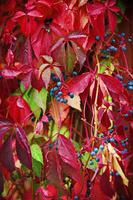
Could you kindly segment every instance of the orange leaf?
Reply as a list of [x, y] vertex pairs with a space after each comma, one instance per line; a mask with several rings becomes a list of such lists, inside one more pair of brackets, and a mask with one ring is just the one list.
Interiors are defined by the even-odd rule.
[[69, 107], [68, 105], [57, 102], [54, 98], [51, 103], [51, 105], [50, 112], [55, 122], [60, 129], [62, 123], [66, 118], [69, 112]]

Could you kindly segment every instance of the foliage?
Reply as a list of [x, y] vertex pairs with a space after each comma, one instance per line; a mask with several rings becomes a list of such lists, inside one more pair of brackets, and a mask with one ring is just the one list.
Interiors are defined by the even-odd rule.
[[132, 116], [133, 116], [132, 98], [133, 86], [133, 77], [129, 69], [126, 57], [127, 44], [132, 45], [132, 36], [127, 37], [124, 33], [118, 33], [117, 28], [117, 24], [124, 14], [125, 7], [121, 1], [107, 0], [93, 0], [91, 1], [83, 0], [6, 0], [0, 2], [0, 103], [0, 199], [11, 200], [20, 199], [28, 200], [32, 199], [51, 200], [63, 199], [85, 200], [123, 199], [132, 199], [129, 192], [132, 156], [132, 149], [131, 145], [132, 139], [131, 133], [133, 126]]

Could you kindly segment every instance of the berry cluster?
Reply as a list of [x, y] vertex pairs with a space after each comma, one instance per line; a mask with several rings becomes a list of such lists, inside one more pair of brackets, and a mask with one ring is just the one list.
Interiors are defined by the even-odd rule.
[[[54, 85], [54, 87], [50, 89], [50, 95], [54, 97], [58, 102], [62, 103], [67, 104], [68, 100], [65, 98], [64, 97], [63, 92], [61, 90], [63, 86], [63, 85], [60, 79], [54, 74], [53, 75], [52, 73], [51, 78], [54, 83], [56, 83], [56, 85]], [[70, 92], [69, 91], [68, 95], [70, 98], [74, 98], [74, 93]], [[73, 76], [76, 76], [77, 74], [78, 73], [74, 71], [73, 74]]]
[[[126, 39], [125, 37], [126, 35], [124, 32], [120, 34], [115, 34], [113, 38], [111, 37], [113, 36], [108, 33], [105, 34], [105, 43], [103, 49], [101, 51], [103, 60], [104, 59], [108, 59], [111, 54], [115, 55], [115, 53], [119, 52], [117, 51], [121, 51], [125, 52], [127, 50], [126, 43], [127, 42], [128, 42], [131, 43], [132, 41], [132, 36], [130, 36], [127, 40], [126, 42]], [[100, 41], [100, 37], [98, 36], [96, 36], [95, 40], [98, 41]]]

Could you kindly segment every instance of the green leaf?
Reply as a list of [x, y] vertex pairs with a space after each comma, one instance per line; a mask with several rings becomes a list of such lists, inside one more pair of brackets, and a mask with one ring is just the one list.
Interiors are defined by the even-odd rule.
[[41, 112], [41, 108], [45, 113], [47, 98], [48, 93], [47, 90], [45, 88], [41, 88], [43, 89], [39, 92], [35, 89], [31, 87], [30, 87], [24, 95], [23, 97], [27, 102], [29, 104], [30, 108], [37, 119], [39, 119]]
[[21, 82], [20, 85], [20, 89], [23, 94], [25, 92], [25, 88], [23, 84]]
[[86, 165], [87, 161], [88, 162], [90, 155], [90, 153], [86, 152], [83, 154], [82, 155], [81, 159], [83, 164]]
[[62, 126], [60, 130], [60, 134], [64, 135], [66, 138], [69, 138], [70, 133], [67, 127], [66, 126]]
[[49, 127], [48, 136], [53, 140], [51, 141], [55, 141], [57, 137], [57, 133], [59, 133], [63, 135], [67, 138], [69, 138], [70, 133], [67, 127], [65, 126], [63, 126], [59, 129], [61, 130], [59, 130], [57, 125], [52, 121], [50, 121], [49, 123]]
[[41, 109], [45, 112], [46, 107], [47, 95], [48, 93], [46, 89], [45, 88], [41, 88], [43, 89], [39, 92], [37, 91], [39, 90], [33, 89], [32, 90], [30, 97], [36, 104], [38, 107], [43, 108]]
[[39, 145], [38, 144], [34, 144], [31, 146], [31, 150], [32, 158], [39, 162], [43, 165], [43, 157], [41, 149]]
[[81, 145], [77, 142], [74, 140], [73, 139], [73, 143], [76, 150], [79, 151], [81, 147]]
[[118, 0], [117, 6], [121, 9], [123, 13], [125, 12], [126, 8], [122, 0]]
[[76, 59], [76, 57], [72, 48], [68, 42], [66, 52], [66, 60], [67, 72], [71, 73], [73, 71], [73, 67]]
[[33, 172], [34, 172], [36, 176], [40, 177], [41, 176], [42, 164], [36, 160], [34, 159], [32, 159], [32, 164]]

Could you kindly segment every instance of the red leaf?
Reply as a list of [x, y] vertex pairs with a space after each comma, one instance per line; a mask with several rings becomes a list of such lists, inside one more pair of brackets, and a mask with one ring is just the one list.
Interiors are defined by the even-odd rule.
[[23, 47], [22, 55], [21, 58], [21, 62], [25, 65], [31, 65], [32, 63], [32, 49], [31, 42], [29, 37], [28, 36]]
[[40, 24], [40, 25], [36, 31], [31, 38], [31, 41], [34, 52], [37, 58], [38, 58], [42, 55], [50, 55], [50, 50], [54, 41], [58, 38], [62, 36], [62, 31], [59, 25], [57, 24], [52, 22], [49, 27], [45, 27], [44, 24]]
[[10, 135], [3, 144], [0, 150], [0, 161], [4, 167], [10, 171], [11, 172], [13, 172], [15, 169], [15, 165], [13, 157], [12, 141], [12, 135]]
[[25, 131], [19, 126], [17, 126], [15, 130], [16, 132], [16, 149], [18, 157], [21, 162], [22, 163], [30, 169], [32, 169], [32, 164], [31, 153], [30, 149], [26, 135]]
[[95, 179], [95, 182], [92, 187], [91, 189], [90, 200], [98, 200], [96, 199], [101, 200], [111, 200], [110, 197], [109, 197], [103, 193], [103, 191], [101, 189], [100, 184], [100, 180], [99, 182], [98, 177], [96, 181]]
[[73, 167], [65, 162], [62, 161], [61, 163], [62, 169], [62, 173], [68, 176], [69, 177], [73, 180], [77, 182], [77, 183], [81, 183], [82, 177], [80, 170], [80, 168], [78, 169], [73, 168]]
[[123, 93], [125, 89], [124, 88], [118, 79], [115, 78], [111, 76], [103, 74], [98, 75], [100, 76], [100, 77], [103, 81], [109, 90], [110, 91], [117, 94], [122, 94]]
[[105, 11], [105, 7], [103, 3], [96, 3], [92, 4], [88, 4], [87, 8], [89, 12], [90, 15], [98, 15], [104, 12]]
[[[105, 28], [104, 13], [99, 14], [97, 17], [93, 17], [91, 20], [93, 27], [93, 33], [95, 36], [99, 35], [103, 40], [104, 38]], [[100, 28], [98, 28], [99, 26], [100, 23]]]
[[62, 89], [64, 95], [66, 94], [67, 96], [68, 92], [72, 92], [77, 95], [84, 92], [85, 88], [87, 88], [87, 87], [90, 83], [91, 79], [92, 81], [93, 75], [93, 74], [86, 72], [88, 73], [84, 73], [71, 79], [67, 82], [66, 83], [67, 89], [65, 88]]
[[4, 187], [4, 179], [2, 174], [0, 170], [0, 196], [3, 191]]
[[36, 29], [38, 24], [37, 23], [34, 19], [34, 17], [41, 18], [43, 17], [43, 15], [37, 11], [35, 10], [33, 10], [27, 13], [27, 14], [21, 11], [16, 12], [15, 16], [14, 16], [13, 20], [18, 22], [20, 24], [22, 32], [27, 36], [29, 36], [29, 35], [34, 33]]
[[66, 163], [75, 169], [78, 170], [80, 169], [80, 163], [79, 163], [77, 158], [77, 154], [73, 145], [71, 141], [66, 138], [65, 136], [61, 135], [59, 135], [58, 138], [58, 152], [60, 156], [63, 161], [64, 162]]
[[54, 148], [53, 150], [47, 153], [46, 156], [47, 165], [46, 166], [46, 176], [49, 182], [49, 183], [54, 185], [59, 189], [61, 190], [61, 187], [64, 185], [62, 179], [62, 171], [60, 159], [58, 154]]
[[102, 190], [107, 196], [112, 197], [114, 195], [114, 191], [112, 185], [112, 184], [109, 180], [110, 174], [109, 170], [106, 170], [104, 174], [101, 176], [100, 181], [100, 186]]
[[15, 122], [22, 123], [26, 124], [28, 121], [30, 117], [31, 113], [30, 109], [27, 103], [22, 97], [18, 96], [10, 96], [7, 101], [8, 105], [8, 109], [10, 118]]
[[108, 10], [109, 24], [110, 31], [113, 33], [115, 30], [117, 23], [117, 17], [112, 11]]
[[[43, 187], [38, 188], [36, 192], [36, 195], [39, 196], [39, 199], [42, 200], [49, 200], [47, 199], [52, 200], [54, 199], [52, 198], [57, 199], [58, 196], [56, 188], [52, 185], [48, 184], [50, 185], [46, 185], [48, 186], [44, 189]], [[38, 197], [37, 198], [36, 200], [38, 200]]]

